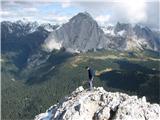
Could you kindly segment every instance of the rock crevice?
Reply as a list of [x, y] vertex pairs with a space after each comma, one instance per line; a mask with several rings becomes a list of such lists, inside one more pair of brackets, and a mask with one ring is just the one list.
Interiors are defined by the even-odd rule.
[[150, 104], [150, 103], [146, 101], [145, 97], [139, 98], [136, 96], [130, 96], [126, 94], [118, 92], [112, 93], [114, 92], [109, 92], [105, 91], [102, 87], [94, 88], [94, 90], [92, 91], [84, 90], [83, 87], [80, 87], [73, 91], [69, 97], [67, 97], [59, 103], [55, 105], [50, 107], [45, 113], [42, 113], [36, 116], [34, 120], [156, 120], [160, 119], [160, 108], [159, 104]]

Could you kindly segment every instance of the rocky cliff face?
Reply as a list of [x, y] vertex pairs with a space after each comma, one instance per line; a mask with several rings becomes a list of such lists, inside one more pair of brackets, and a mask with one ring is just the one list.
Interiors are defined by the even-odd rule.
[[139, 98], [136, 97], [138, 96], [130, 96], [126, 94], [117, 92], [114, 93], [105, 91], [102, 87], [94, 88], [94, 90], [92, 91], [88, 91], [83, 89], [83, 87], [79, 87], [75, 91], [74, 90], [70, 96], [66, 97], [58, 103], [52, 106], [44, 113], [38, 114], [35, 118], [35, 120], [114, 120], [159, 120], [160, 118], [160, 106], [157, 104], [151, 104], [146, 101], [145, 97]]
[[[48, 48], [48, 50], [59, 49], [62, 47], [63, 47], [70, 51], [73, 50], [83, 51], [84, 52], [91, 49], [98, 48], [104, 48], [106, 44], [107, 41], [106, 40], [102, 30], [101, 29], [98, 25], [96, 21], [87, 13], [80, 13], [78, 14], [72, 18], [70, 20], [68, 23], [64, 24], [58, 29], [51, 33], [49, 37], [46, 40], [46, 48]], [[100, 42], [101, 41], [103, 42]]]
[[85, 52], [89, 50], [104, 49], [125, 50], [140, 50], [147, 49], [156, 50], [154, 51], [160, 50], [160, 41], [159, 37], [154, 34], [148, 27], [144, 27], [137, 25], [133, 26], [130, 24], [125, 24], [117, 23], [114, 27], [110, 27], [105, 29], [99, 26], [98, 25], [96, 21], [87, 13], [80, 13], [75, 16], [69, 20], [70, 21], [66, 23], [51, 33], [49, 36], [45, 41], [44, 48], [47, 48], [45, 49], [51, 51], [54, 49], [59, 49], [63, 47], [69, 51], [78, 51]]

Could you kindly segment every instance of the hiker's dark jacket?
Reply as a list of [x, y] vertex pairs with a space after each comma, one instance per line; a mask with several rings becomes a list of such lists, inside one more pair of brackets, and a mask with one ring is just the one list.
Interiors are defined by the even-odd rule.
[[90, 80], [94, 77], [94, 70], [91, 68], [89, 68], [88, 71], [88, 76]]

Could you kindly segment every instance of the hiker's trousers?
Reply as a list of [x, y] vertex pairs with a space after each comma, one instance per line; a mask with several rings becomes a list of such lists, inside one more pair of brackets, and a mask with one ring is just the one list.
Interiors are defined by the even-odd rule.
[[92, 90], [93, 88], [93, 79], [92, 77], [89, 81], [89, 89]]

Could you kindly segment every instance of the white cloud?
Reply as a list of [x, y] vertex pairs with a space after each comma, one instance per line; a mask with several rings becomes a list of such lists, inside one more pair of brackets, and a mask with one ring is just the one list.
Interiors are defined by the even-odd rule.
[[109, 22], [110, 16], [111, 15], [99, 15], [101, 16], [97, 16], [95, 19], [100, 25], [104, 25], [107, 24], [108, 20]]
[[33, 7], [29, 8], [26, 8], [25, 11], [32, 12], [37, 12], [39, 10], [37, 8]]
[[0, 11], [0, 15], [3, 16], [11, 15], [10, 14], [10, 12], [6, 11]]
[[42, 22], [43, 21], [44, 21], [48, 22], [46, 21], [51, 22], [57, 24], [62, 24], [68, 21], [70, 17], [69, 16], [59, 15], [53, 14], [49, 14], [51, 15], [41, 17]]
[[[66, 9], [71, 8], [78, 9], [75, 11], [86, 11], [90, 13], [94, 19], [96, 19], [101, 25], [104, 24], [109, 23], [114, 24], [118, 22], [122, 22], [139, 23], [146, 25], [147, 25], [153, 28], [158, 27], [160, 14], [159, 11], [159, 0], [107, 0], [57, 0], [11, 0], [13, 1], [7, 0], [2, 0], [2, 10], [0, 14], [7, 19], [9, 18], [11, 19], [15, 18], [16, 19], [24, 17], [28, 17], [33, 18], [38, 20], [51, 21], [55, 21], [58, 23], [62, 23], [67, 21], [71, 16], [66, 12], [70, 10], [65, 11]], [[55, 2], [56, 2], [60, 3], [62, 10], [57, 11], [53, 7], [53, 13], [47, 14], [43, 14], [43, 16], [38, 7], [41, 6], [55, 4]], [[20, 10], [16, 9], [20, 7]], [[71, 15], [76, 14], [78, 13], [74, 13]]]
[[129, 21], [129, 22], [133, 23], [142, 22], [146, 21], [147, 17], [146, 4], [145, 0], [125, 0], [120, 4], [119, 8], [120, 7], [121, 10], [122, 8], [123, 14], [126, 14], [126, 16]]
[[117, 2], [115, 2], [108, 0], [108, 3], [107, 1], [101, 2], [83, 2], [77, 3], [77, 7], [80, 7], [87, 11], [89, 11], [92, 15], [97, 16], [107, 14], [105, 13], [110, 14], [111, 18], [113, 18], [109, 20], [116, 21], [114, 20], [118, 21], [118, 20], [127, 22], [126, 21], [134, 23], [134, 22], [138, 22], [145, 21], [147, 18], [146, 8], [146, 4], [145, 0], [117, 0]]
[[68, 20], [70, 18], [67, 16], [54, 16], [53, 19], [56, 19], [58, 21], [63, 22]]
[[70, 6], [71, 4], [71, 0], [64, 0], [61, 2], [62, 8], [66, 8]]
[[51, 51], [54, 49], [60, 50], [62, 46], [62, 42], [60, 41], [61, 42], [56, 42], [58, 41], [54, 39], [50, 39], [50, 36], [47, 40], [46, 38], [45, 44], [43, 46], [44, 50], [52, 52]]
[[[94, 18], [101, 16], [110, 15], [110, 17], [108, 21], [109, 23], [114, 24], [118, 22], [131, 23], [136, 24], [134, 23], [138, 23], [146, 25], [150, 27], [151, 28], [158, 28], [159, 24], [160, 15], [159, 8], [159, 0], [114, 0], [116, 1], [110, 0], [104, 0], [106, 1], [96, 2], [98, 1], [92, 2], [81, 2], [71, 3], [74, 5], [79, 8], [80, 8], [84, 11], [88, 11], [93, 17]], [[100, 24], [103, 24], [104, 22], [105, 21], [99, 20]]]

